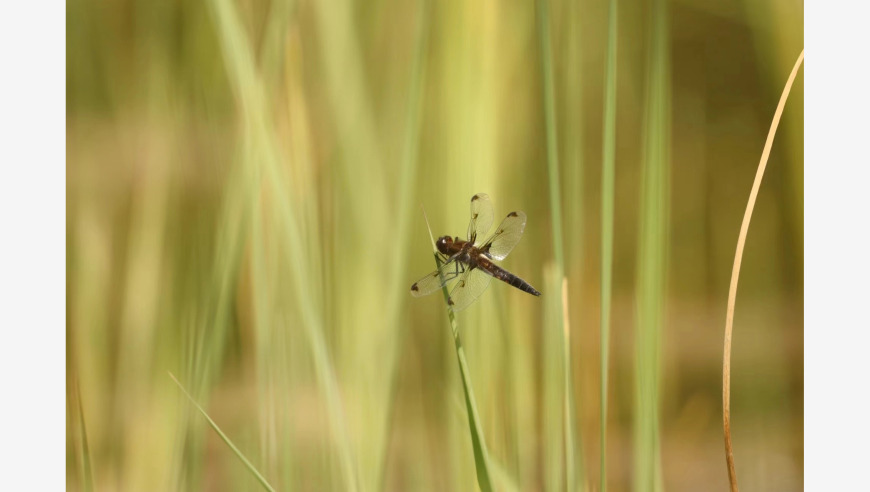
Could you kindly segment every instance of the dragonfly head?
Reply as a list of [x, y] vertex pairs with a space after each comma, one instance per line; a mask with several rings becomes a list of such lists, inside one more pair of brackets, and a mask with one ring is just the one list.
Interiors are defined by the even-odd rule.
[[449, 250], [450, 246], [453, 242], [453, 239], [449, 236], [441, 236], [436, 242], [436, 246], [439, 252], [446, 255], [449, 254]]

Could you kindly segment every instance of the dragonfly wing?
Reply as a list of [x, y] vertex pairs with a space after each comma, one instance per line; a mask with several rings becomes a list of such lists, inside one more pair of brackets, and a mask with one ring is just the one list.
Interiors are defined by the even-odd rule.
[[465, 266], [462, 262], [456, 261], [455, 257], [448, 260], [437, 270], [432, 272], [416, 282], [411, 287], [411, 294], [415, 297], [421, 297], [432, 293], [440, 289], [449, 282], [456, 278], [466, 270]]
[[492, 278], [488, 273], [480, 269], [470, 269], [462, 275], [451, 291], [448, 302], [451, 306], [454, 312], [458, 312], [466, 308], [480, 296], [487, 288]]
[[484, 244], [482, 250], [493, 259], [500, 261], [504, 259], [520, 241], [523, 233], [527, 218], [526, 214], [521, 211], [511, 213], [506, 217], [488, 240]]
[[492, 204], [487, 194], [483, 193], [478, 193], [471, 198], [471, 219], [468, 228], [467, 235], [467, 240], [475, 245], [479, 245], [488, 233], [492, 225], [494, 216]]

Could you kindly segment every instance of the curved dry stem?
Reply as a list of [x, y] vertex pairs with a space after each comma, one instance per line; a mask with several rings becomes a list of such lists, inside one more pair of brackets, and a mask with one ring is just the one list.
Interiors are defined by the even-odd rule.
[[726, 458], [731, 492], [738, 490], [731, 435], [730, 414], [730, 363], [733, 321], [739, 272], [749, 224], [775, 135], [788, 96], [795, 78], [804, 58], [804, 53], [802, 49], [784, 88], [773, 118], [751, 191], [740, 229], [732, 272], [727, 306], [724, 343], [723, 368], [723, 422]]

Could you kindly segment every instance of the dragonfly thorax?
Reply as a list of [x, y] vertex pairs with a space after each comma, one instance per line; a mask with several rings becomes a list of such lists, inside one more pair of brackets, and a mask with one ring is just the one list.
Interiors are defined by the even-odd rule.
[[439, 252], [445, 255], [450, 255], [450, 247], [453, 243], [453, 239], [449, 236], [441, 236], [436, 242], [436, 246]]

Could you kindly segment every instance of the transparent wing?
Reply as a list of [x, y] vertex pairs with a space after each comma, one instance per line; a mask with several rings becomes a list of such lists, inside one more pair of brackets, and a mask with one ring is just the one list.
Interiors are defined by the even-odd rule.
[[415, 297], [419, 297], [427, 295], [438, 290], [464, 272], [466, 268], [463, 262], [455, 261], [455, 257], [446, 261], [438, 270], [432, 272], [413, 284], [411, 287], [411, 294]]
[[479, 245], [481, 241], [485, 238], [491, 228], [494, 216], [491, 202], [487, 194], [483, 193], [478, 193], [471, 198], [471, 219], [468, 227], [467, 236], [468, 241], [475, 245]]
[[490, 238], [486, 241], [481, 249], [493, 259], [501, 261], [508, 255], [521, 239], [527, 219], [526, 213], [520, 211], [509, 213]]
[[491, 281], [492, 277], [483, 270], [479, 269], [470, 269], [462, 275], [451, 291], [448, 302], [451, 305], [454, 312], [458, 312], [466, 308], [480, 296], [486, 289]]

